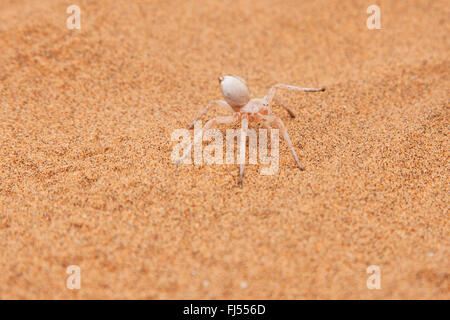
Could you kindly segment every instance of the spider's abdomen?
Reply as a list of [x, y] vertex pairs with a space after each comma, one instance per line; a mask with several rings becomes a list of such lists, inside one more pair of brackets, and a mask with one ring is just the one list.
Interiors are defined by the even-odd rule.
[[243, 106], [247, 104], [250, 99], [250, 94], [245, 82], [242, 78], [235, 76], [226, 76], [219, 78], [222, 91], [224, 97], [227, 103], [234, 109], [238, 109]]

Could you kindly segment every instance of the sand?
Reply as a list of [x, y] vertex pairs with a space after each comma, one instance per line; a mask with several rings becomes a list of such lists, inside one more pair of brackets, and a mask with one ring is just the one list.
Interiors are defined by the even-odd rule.
[[[76, 1], [81, 9], [81, 31], [66, 28], [68, 1], [40, 0], [0, 1], [0, 298], [6, 299], [249, 299], [450, 299], [449, 223], [448, 203], [450, 27], [448, 1], [380, 1], [382, 30], [369, 30], [366, 25], [368, 1]], [[276, 83], [328, 88], [323, 94], [280, 91], [280, 95], [298, 116], [294, 119], [276, 105], [273, 109], [283, 120], [306, 171], [298, 170], [286, 144], [280, 140], [280, 169], [276, 175], [260, 176], [261, 165], [248, 165], [243, 186], [237, 186], [238, 165], [176, 165], [169, 159], [175, 143], [169, 140], [174, 129], [187, 128], [199, 110], [211, 100], [222, 98], [217, 77], [233, 73], [246, 79], [253, 97], [261, 97]], [[77, 264], [81, 271], [81, 290], [68, 290], [66, 267]], [[367, 267], [377, 265], [381, 272], [381, 289], [369, 290]], [[202, 120], [227, 112], [215, 107]]]

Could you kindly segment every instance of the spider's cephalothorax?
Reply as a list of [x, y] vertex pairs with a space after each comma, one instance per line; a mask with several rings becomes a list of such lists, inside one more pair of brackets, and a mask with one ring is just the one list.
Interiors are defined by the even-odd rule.
[[[192, 129], [196, 121], [209, 110], [212, 105], [218, 105], [231, 111], [233, 116], [216, 117], [206, 122], [205, 126], [197, 134], [178, 162], [179, 163], [189, 154], [193, 145], [202, 138], [203, 132], [216, 124], [225, 123], [232, 123], [241, 120], [240, 152], [245, 155], [245, 144], [248, 127], [248, 122], [261, 122], [267, 129], [276, 128], [280, 130], [293, 155], [299, 169], [304, 170], [299, 160], [286, 129], [281, 119], [271, 112], [270, 108], [273, 102], [276, 102], [284, 108], [293, 119], [295, 115], [282, 101], [275, 97], [276, 89], [281, 88], [299, 91], [312, 92], [325, 91], [325, 88], [302, 88], [290, 85], [278, 84], [270, 88], [269, 93], [262, 98], [256, 98], [250, 99], [250, 94], [247, 86], [244, 80], [237, 76], [226, 75], [218, 78], [222, 91], [225, 100], [216, 100], [212, 101], [203, 109], [199, 113], [190, 127]], [[242, 183], [245, 165], [241, 162], [240, 167], [240, 172], [239, 183]]]

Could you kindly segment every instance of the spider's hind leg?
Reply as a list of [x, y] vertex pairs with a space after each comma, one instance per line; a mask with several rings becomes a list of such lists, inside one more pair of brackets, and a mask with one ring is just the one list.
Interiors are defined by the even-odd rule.
[[199, 141], [202, 141], [203, 137], [203, 133], [207, 130], [218, 124], [226, 124], [235, 122], [236, 120], [234, 116], [226, 116], [222, 117], [216, 117], [206, 122], [206, 123], [202, 129], [195, 135], [193, 140], [185, 149], [181, 158], [179, 158], [175, 163], [180, 164], [184, 158], [191, 154], [191, 150], [194, 145]]
[[284, 124], [280, 118], [278, 116], [274, 115], [269, 115], [271, 116], [261, 116], [265, 121], [265, 125], [271, 127], [272, 123], [275, 126], [272, 126], [280, 130], [287, 144], [290, 149], [299, 169], [303, 172], [305, 170], [301, 163], [300, 162], [292, 143], [286, 128]]
[[241, 129], [240, 142], [239, 149], [240, 147], [239, 158], [238, 160], [240, 164], [240, 169], [239, 182], [238, 180], [239, 185], [242, 185], [244, 175], [245, 165], [245, 158], [246, 144], [246, 140], [248, 129], [248, 120], [247, 118], [243, 118], [241, 122]]

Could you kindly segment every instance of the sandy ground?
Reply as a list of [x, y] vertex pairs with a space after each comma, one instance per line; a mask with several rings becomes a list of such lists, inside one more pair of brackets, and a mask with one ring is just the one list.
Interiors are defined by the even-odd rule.
[[[448, 194], [450, 59], [450, 13], [447, 1], [380, 1], [382, 30], [369, 30], [366, 26], [368, 1], [76, 1], [81, 9], [81, 31], [66, 29], [67, 8], [74, 1], [32, 0], [1, 0], [0, 11], [0, 298], [111, 298], [166, 299], [205, 298], [306, 299], [365, 298], [450, 299], [450, 281]], [[326, 86], [325, 93], [279, 92], [298, 117], [292, 119], [277, 106], [272, 109], [282, 117], [306, 171], [299, 171], [285, 143], [280, 141], [280, 172], [271, 176], [259, 175], [260, 165], [248, 165], [243, 187], [237, 186], [237, 165], [176, 166], [169, 158], [175, 143], [169, 139], [174, 129], [185, 128], [207, 102], [221, 97], [217, 76], [236, 73], [247, 80], [253, 96], [263, 96], [274, 83], [285, 83], [303, 86]], [[70, 264], [81, 267], [81, 290], [66, 289], [66, 269]], [[368, 290], [366, 268], [376, 264], [381, 270], [381, 290]], [[214, 108], [202, 120], [227, 112]]]

